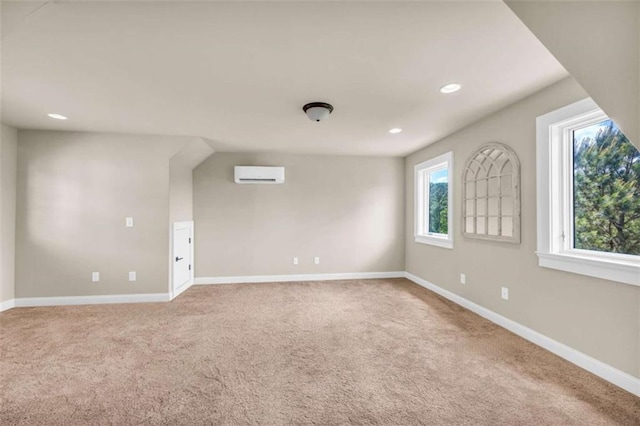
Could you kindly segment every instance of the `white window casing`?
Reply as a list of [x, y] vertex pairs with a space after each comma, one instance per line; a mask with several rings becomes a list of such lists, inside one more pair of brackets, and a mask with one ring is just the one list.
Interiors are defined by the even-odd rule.
[[[442, 155], [415, 165], [414, 170], [414, 187], [415, 193], [414, 210], [415, 214], [414, 219], [414, 234], [415, 242], [451, 249], [453, 248], [453, 218], [454, 214], [453, 207], [453, 153], [449, 152]], [[440, 170], [447, 168], [447, 224], [447, 235], [430, 233], [428, 227], [427, 220], [429, 214], [428, 195], [429, 175]]]
[[537, 254], [539, 261], [539, 266], [640, 286], [640, 256], [575, 249], [573, 245], [573, 187], [572, 144], [568, 143], [574, 129], [594, 124], [609, 119], [592, 99], [588, 98], [538, 117], [536, 121], [537, 135]]

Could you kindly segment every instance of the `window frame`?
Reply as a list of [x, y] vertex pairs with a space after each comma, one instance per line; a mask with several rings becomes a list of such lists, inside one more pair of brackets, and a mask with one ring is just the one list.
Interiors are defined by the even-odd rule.
[[640, 286], [640, 256], [579, 249], [574, 248], [573, 181], [573, 130], [610, 119], [590, 97], [536, 118], [537, 137], [537, 252], [539, 266]]
[[[414, 238], [415, 242], [449, 249], [453, 249], [454, 234], [453, 187], [453, 152], [448, 152], [444, 154], [420, 163], [414, 166], [414, 188], [415, 192], [414, 205]], [[442, 234], [430, 233], [428, 224], [429, 212], [428, 176], [445, 168], [447, 169], [447, 177], [448, 181], [447, 190], [447, 230], [447, 234]]]

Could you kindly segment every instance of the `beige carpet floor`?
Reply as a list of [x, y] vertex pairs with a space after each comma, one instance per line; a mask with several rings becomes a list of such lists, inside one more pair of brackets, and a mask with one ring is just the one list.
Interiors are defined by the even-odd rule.
[[442, 424], [503, 425], [589, 425], [612, 424], [640, 425], [640, 399], [404, 279], [382, 280], [255, 284], [193, 287], [171, 303], [13, 309], [0, 315], [0, 425], [158, 424], [175, 425], [315, 424], [438, 425]]

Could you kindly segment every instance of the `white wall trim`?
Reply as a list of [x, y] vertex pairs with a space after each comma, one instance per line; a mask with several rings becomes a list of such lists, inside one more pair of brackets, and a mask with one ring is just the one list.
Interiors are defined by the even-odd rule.
[[438, 237], [434, 235], [415, 235], [413, 240], [417, 243], [421, 243], [444, 248], [449, 249], [453, 249], [453, 240], [448, 238], [442, 237]]
[[[398, 278], [404, 277], [425, 288], [434, 292], [545, 349], [621, 388], [640, 397], [640, 379], [626, 373], [529, 328], [440, 287], [408, 272], [400, 271], [386, 272], [275, 275], [219, 277], [200, 277], [195, 279], [195, 285], [210, 284], [253, 283], [270, 282], [315, 281], [332, 280]], [[27, 307], [125, 303], [168, 302], [192, 286], [187, 284], [180, 288], [175, 294], [165, 293], [118, 295], [18, 298], [0, 302], [0, 312], [16, 307]]]
[[15, 299], [9, 299], [0, 303], [0, 312], [2, 312], [11, 309], [15, 307]]
[[430, 290], [477, 314], [527, 340], [547, 350], [621, 388], [635, 395], [640, 397], [640, 379], [615, 368], [570, 347], [525, 326], [492, 311], [410, 273], [406, 271], [406, 278], [421, 286]]
[[[179, 288], [175, 293], [164, 293], [117, 295], [75, 296], [47, 297], [20, 298], [12, 299], [0, 303], [0, 312], [17, 307], [34, 307], [103, 304], [132, 303], [161, 302], [168, 302], [174, 299], [191, 287], [194, 283], [188, 283]], [[201, 277], [195, 279], [195, 284], [221, 284], [244, 283], [277, 282], [308, 281], [363, 279], [405, 278], [405, 271], [388, 272], [343, 273], [317, 274], [275, 275], [253, 276], [218, 277]]]
[[179, 288], [174, 291], [172, 291], [171, 295], [170, 300], [173, 300], [187, 290], [194, 284], [194, 280], [192, 278], [188, 283]]
[[151, 293], [149, 294], [135, 294], [113, 295], [81, 296], [46, 297], [18, 298], [15, 299], [15, 307], [36, 307], [53, 306], [76, 305], [109, 304], [134, 303], [159, 302], [168, 302], [171, 296], [167, 293]]
[[448, 235], [430, 234], [428, 229], [423, 229], [426, 223], [425, 219], [429, 208], [428, 203], [425, 199], [425, 196], [428, 200], [428, 174], [433, 171], [440, 170], [444, 165], [447, 169], [448, 183], [448, 211], [453, 212], [454, 194], [453, 195], [454, 164], [453, 151], [450, 151], [439, 156], [422, 162], [414, 166], [414, 241], [418, 243], [427, 244], [449, 249], [453, 249], [454, 239], [454, 225], [453, 214], [448, 216]]
[[573, 235], [573, 170], [569, 165], [573, 154], [569, 145], [569, 135], [573, 128], [608, 119], [606, 115], [591, 98], [587, 98], [536, 118], [536, 135], [537, 217], [537, 253], [539, 260], [539, 266], [633, 285], [640, 286], [640, 265], [638, 256], [578, 249], [574, 248]]
[[372, 272], [350, 273], [305, 274], [272, 275], [250, 276], [235, 276], [213, 277], [196, 277], [195, 281], [195, 285], [218, 284], [253, 283], [285, 282], [302, 281], [350, 280], [348, 279], [371, 279], [394, 278], [400, 278], [405, 277], [405, 271], [394, 271], [390, 272]]
[[610, 280], [637, 286], [640, 286], [640, 264], [636, 261], [607, 260], [600, 257], [582, 257], [578, 255], [565, 253], [552, 253], [536, 252], [539, 259], [539, 266], [560, 270], [568, 272]]

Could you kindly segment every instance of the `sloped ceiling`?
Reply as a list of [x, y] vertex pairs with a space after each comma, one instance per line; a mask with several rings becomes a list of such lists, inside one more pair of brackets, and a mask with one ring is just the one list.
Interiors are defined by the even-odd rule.
[[[217, 151], [262, 151], [331, 154], [404, 156], [567, 76], [567, 72], [502, 1], [400, 2], [315, 1], [261, 2], [135, 2], [51, 1], [47, 2], [2, 2], [2, 122], [18, 128], [194, 136], [203, 137]], [[311, 101], [328, 101], [336, 107], [330, 119], [322, 123], [310, 122], [301, 107]], [[464, 84], [463, 90], [448, 96], [441, 94], [438, 87], [453, 80]], [[70, 117], [67, 121], [54, 121], [46, 113], [58, 113]], [[404, 132], [390, 136], [388, 129], [402, 127]]]
[[616, 123], [636, 146], [640, 147], [640, 2], [634, 1], [557, 2], [541, 1], [517, 1], [507, 0], [506, 4], [559, 61], [599, 105]]
[[195, 137], [187, 143], [170, 159], [170, 163], [174, 163], [188, 170], [193, 170], [215, 152], [207, 142], [200, 137]]

